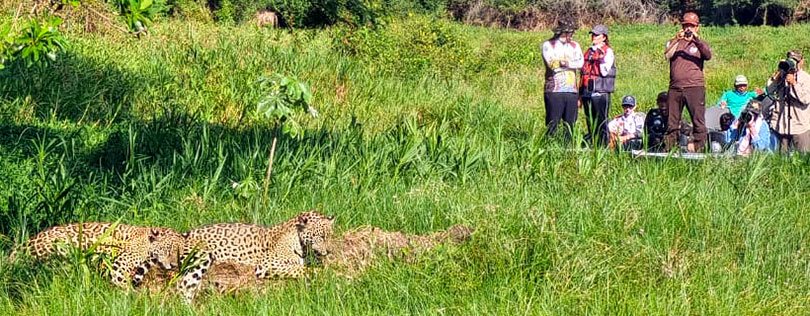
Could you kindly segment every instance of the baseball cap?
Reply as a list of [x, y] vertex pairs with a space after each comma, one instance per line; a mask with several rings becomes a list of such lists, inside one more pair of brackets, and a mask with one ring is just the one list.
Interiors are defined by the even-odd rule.
[[629, 105], [635, 107], [636, 105], [636, 99], [631, 95], [625, 95], [622, 99], [622, 106]]
[[746, 77], [743, 75], [737, 75], [735, 78], [734, 85], [737, 86], [744, 85], [748, 85], [748, 81]]
[[598, 24], [594, 26], [590, 32], [590, 34], [601, 35], [608, 35], [608, 29], [605, 25], [601, 24]]
[[696, 13], [692, 12], [688, 12], [683, 15], [682, 22], [680, 23], [684, 24], [699, 25], [699, 17]]

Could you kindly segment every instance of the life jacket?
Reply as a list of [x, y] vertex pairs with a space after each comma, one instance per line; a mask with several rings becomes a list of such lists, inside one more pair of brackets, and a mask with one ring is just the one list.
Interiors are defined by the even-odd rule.
[[581, 69], [581, 86], [584, 92], [589, 93], [595, 92], [602, 93], [612, 93], [615, 88], [615, 84], [616, 70], [615, 61], [611, 68], [607, 74], [602, 74], [600, 70], [599, 65], [604, 61], [605, 53], [610, 47], [606, 42], [603, 47], [595, 50], [590, 48], [586, 51], [584, 58], [584, 63]]

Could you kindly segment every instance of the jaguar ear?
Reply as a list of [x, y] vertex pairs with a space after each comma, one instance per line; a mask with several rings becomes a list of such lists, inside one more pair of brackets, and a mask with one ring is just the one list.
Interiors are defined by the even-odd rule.
[[156, 238], [160, 236], [160, 231], [156, 229], [151, 229], [150, 231], [149, 240], [150, 242], [154, 242], [156, 239]]

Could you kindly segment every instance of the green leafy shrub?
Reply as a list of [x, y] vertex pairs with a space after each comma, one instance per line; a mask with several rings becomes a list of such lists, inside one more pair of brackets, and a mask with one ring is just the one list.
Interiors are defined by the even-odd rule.
[[63, 22], [60, 18], [52, 18], [41, 22], [36, 19], [31, 19], [19, 33], [14, 31], [10, 23], [0, 25], [0, 69], [17, 60], [21, 60], [29, 67], [36, 65], [42, 65], [56, 60], [57, 54], [60, 50], [64, 50], [65, 42], [64, 38], [58, 30], [58, 26]]
[[126, 23], [133, 32], [138, 33], [145, 31], [152, 22], [152, 20], [158, 16], [165, 14], [169, 10], [166, 4], [166, 0], [115, 0], [115, 3], [118, 8], [121, 15], [126, 19]]
[[[355, 25], [374, 24], [378, 18], [391, 12], [388, 8], [394, 6], [401, 8], [409, 8], [413, 6], [403, 6], [394, 0], [210, 0], [208, 4], [217, 20], [224, 21], [243, 22], [251, 19], [258, 10], [272, 10], [280, 15], [284, 24], [288, 26], [301, 27], [332, 25], [340, 22], [344, 22]], [[429, 5], [434, 6], [443, 1], [435, 0]]]
[[377, 71], [393, 74], [400, 74], [407, 77], [419, 75], [429, 71], [444, 76], [451, 76], [470, 64], [472, 56], [471, 47], [457, 25], [443, 20], [420, 17], [407, 20], [403, 23], [395, 23], [382, 27], [365, 27], [354, 30], [348, 30], [337, 39], [336, 44], [341, 51], [360, 58], [369, 64], [373, 64]]

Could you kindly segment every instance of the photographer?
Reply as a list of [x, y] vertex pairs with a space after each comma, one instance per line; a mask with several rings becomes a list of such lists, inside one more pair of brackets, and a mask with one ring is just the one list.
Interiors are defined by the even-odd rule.
[[561, 118], [565, 123], [565, 131], [566, 140], [570, 140], [571, 130], [576, 122], [578, 109], [578, 93], [577, 70], [583, 66], [584, 58], [579, 44], [571, 39], [577, 27], [572, 21], [561, 19], [553, 30], [553, 37], [542, 43], [542, 53], [546, 70], [545, 75], [544, 98], [546, 117], [545, 121], [547, 128], [546, 135], [555, 135]]
[[753, 106], [753, 104], [749, 104], [746, 108], [741, 111], [739, 118], [733, 121], [726, 132], [726, 143], [731, 144], [736, 143], [736, 154], [744, 156], [748, 156], [754, 151], [773, 151], [775, 144], [772, 144], [771, 132], [768, 126], [757, 107]]
[[682, 18], [682, 29], [678, 31], [675, 37], [667, 42], [665, 54], [670, 63], [670, 85], [668, 93], [668, 124], [667, 133], [665, 138], [666, 150], [670, 150], [678, 145], [679, 132], [684, 104], [692, 118], [694, 146], [696, 151], [705, 151], [705, 143], [707, 136], [707, 130], [705, 124], [705, 82], [703, 70], [704, 62], [711, 59], [711, 50], [707, 42], [700, 39], [698, 34], [700, 29], [698, 15], [693, 12], [688, 12]]
[[608, 39], [608, 29], [605, 25], [599, 24], [594, 26], [590, 33], [592, 45], [584, 54], [585, 63], [581, 69], [580, 100], [586, 116], [586, 121], [591, 139], [594, 145], [604, 146], [608, 138], [606, 123], [610, 106], [610, 96], [614, 89], [616, 73], [615, 56]]
[[796, 151], [804, 153], [810, 151], [810, 106], [810, 75], [802, 69], [804, 65], [803, 54], [797, 50], [787, 52], [787, 57], [779, 63], [779, 69], [767, 82], [767, 94], [775, 100], [772, 110], [770, 125], [778, 141], [780, 150], [785, 153], [789, 151], [792, 144]]

